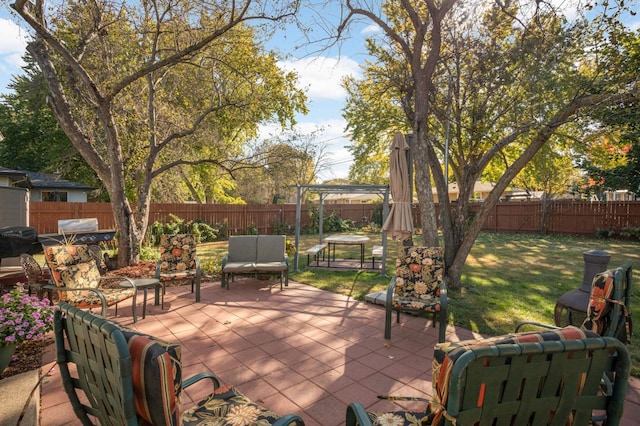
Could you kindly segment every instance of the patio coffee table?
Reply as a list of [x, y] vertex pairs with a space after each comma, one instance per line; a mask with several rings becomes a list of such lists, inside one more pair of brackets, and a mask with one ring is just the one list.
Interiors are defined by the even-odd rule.
[[370, 238], [366, 236], [354, 235], [334, 235], [334, 236], [325, 237], [324, 241], [328, 244], [329, 255], [328, 256], [328, 267], [330, 267], [330, 263], [332, 257], [331, 250], [333, 246], [333, 259], [335, 262], [335, 245], [359, 245], [361, 253], [360, 254], [360, 266], [362, 269], [364, 262], [364, 247], [366, 242], [370, 241]]
[[[137, 289], [143, 289], [143, 305], [142, 318], [144, 319], [146, 315], [147, 289], [150, 287], [158, 288], [162, 286], [158, 278], [142, 278], [138, 279], [132, 279], [134, 282]], [[125, 288], [131, 288], [131, 282], [124, 280], [119, 283], [119, 286]], [[134, 320], [136, 323], [136, 309], [135, 304], [132, 309]], [[162, 305], [161, 309], [165, 308], [164, 307], [164, 292], [162, 292]], [[157, 301], [158, 294], [156, 293], [155, 305], [158, 305], [158, 299]]]

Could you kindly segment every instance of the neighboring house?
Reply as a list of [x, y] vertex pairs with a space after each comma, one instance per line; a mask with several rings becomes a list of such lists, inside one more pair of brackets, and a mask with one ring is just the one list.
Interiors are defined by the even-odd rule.
[[54, 175], [18, 170], [14, 170], [0, 167], [0, 186], [24, 188], [30, 190], [30, 201], [49, 201], [72, 202], [87, 202], [87, 193], [95, 189], [91, 186], [61, 179]]
[[[365, 204], [370, 203], [383, 202], [383, 198], [378, 194], [354, 194], [346, 193], [342, 194], [333, 193], [327, 194], [323, 197], [323, 204]], [[319, 196], [312, 200], [314, 204], [319, 205]]]
[[[485, 200], [496, 184], [488, 182], [475, 181], [473, 193], [471, 200], [480, 201]], [[455, 182], [448, 185], [449, 200], [452, 201], [457, 200], [459, 195], [459, 189], [457, 183]], [[509, 199], [515, 194], [524, 192], [519, 189], [508, 189], [500, 196]], [[433, 187], [434, 202], [438, 202], [437, 190]]]

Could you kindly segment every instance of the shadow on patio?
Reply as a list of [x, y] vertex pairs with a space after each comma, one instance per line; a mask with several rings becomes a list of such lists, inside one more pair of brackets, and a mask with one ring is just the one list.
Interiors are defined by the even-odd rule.
[[[392, 340], [384, 341], [384, 308], [290, 281], [289, 287], [280, 292], [279, 282], [245, 279], [236, 281], [230, 290], [221, 289], [219, 282], [202, 283], [202, 303], [195, 303], [189, 286], [168, 287], [165, 299], [165, 311], [153, 305], [153, 296], [148, 302], [146, 319], [132, 323], [130, 300], [119, 307], [119, 316], [114, 318], [114, 309], [109, 309], [109, 319], [182, 346], [183, 378], [202, 371], [210, 371], [218, 375], [223, 382], [233, 384], [254, 401], [280, 414], [295, 413], [302, 416], [307, 425], [335, 426], [343, 424], [347, 404], [356, 400], [375, 410], [398, 409], [398, 404], [377, 399], [377, 395], [425, 396], [431, 394], [431, 370], [433, 347], [437, 341], [437, 330], [426, 319], [402, 315], [400, 325], [394, 324]], [[42, 426], [55, 426], [78, 423], [63, 388], [57, 367], [42, 383], [40, 422]], [[640, 379], [631, 378], [622, 425], [636, 424], [640, 414]], [[188, 408], [207, 395], [211, 388], [204, 385], [191, 387], [183, 393], [183, 407]], [[480, 336], [461, 328], [448, 327], [447, 340], [462, 340]], [[52, 345], [45, 355], [45, 370], [51, 367], [55, 354]], [[402, 402], [401, 407], [408, 408], [412, 402]]]

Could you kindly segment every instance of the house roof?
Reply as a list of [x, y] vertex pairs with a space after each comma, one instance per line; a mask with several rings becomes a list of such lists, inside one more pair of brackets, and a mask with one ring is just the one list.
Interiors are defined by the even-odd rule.
[[20, 187], [35, 189], [60, 189], [88, 191], [95, 189], [95, 187], [80, 183], [61, 179], [55, 175], [33, 172], [29, 171], [15, 170], [0, 167], [0, 176], [5, 176], [14, 179], [14, 185]]

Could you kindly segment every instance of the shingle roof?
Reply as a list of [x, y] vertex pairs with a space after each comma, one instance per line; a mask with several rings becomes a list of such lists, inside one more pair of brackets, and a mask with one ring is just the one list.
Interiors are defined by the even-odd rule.
[[14, 170], [0, 167], [0, 176], [7, 176], [16, 179], [16, 186], [41, 189], [62, 189], [89, 190], [95, 189], [95, 187], [80, 183], [61, 179], [54, 175], [47, 174], [28, 171]]

